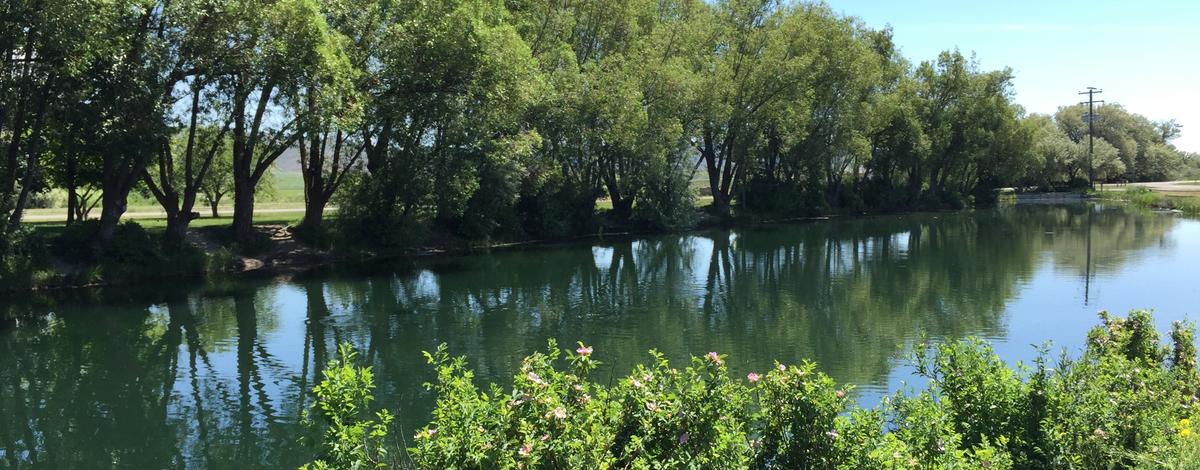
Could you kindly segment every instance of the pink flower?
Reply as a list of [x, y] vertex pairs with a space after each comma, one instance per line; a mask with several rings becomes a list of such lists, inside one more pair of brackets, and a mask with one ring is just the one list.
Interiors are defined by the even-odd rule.
[[567, 415], [565, 409], [561, 406], [555, 408], [552, 412], [553, 416], [557, 419], [565, 419]]
[[519, 448], [518, 453], [519, 455], [523, 457], [527, 456], [532, 452], [532, 448], [530, 444], [524, 444]]
[[723, 364], [722, 360], [719, 356], [717, 352], [709, 352], [706, 356], [709, 361], [717, 365]]
[[540, 440], [544, 442], [548, 440], [550, 437], [550, 435], [549, 434], [545, 434], [540, 437]]
[[637, 379], [635, 378], [631, 380], [631, 385], [635, 388], [642, 388], [642, 383]]
[[839, 390], [835, 393], [838, 399], [844, 398], [846, 394], [846, 392], [842, 390]]
[[760, 375], [756, 373], [752, 372], [747, 375], [748, 382], [755, 383], [760, 380]]
[[782, 372], [786, 371], [787, 369], [786, 365], [782, 364], [778, 364], [778, 370]]
[[415, 439], [430, 438], [434, 436], [437, 432], [437, 428], [434, 428], [423, 431], [418, 431], [414, 437]]
[[593, 348], [591, 347], [583, 346], [581, 345], [576, 351], [579, 355], [585, 357], [590, 356], [591, 352], [592, 354]]
[[531, 371], [526, 375], [529, 380], [538, 385], [544, 385], [545, 383], [535, 372]]

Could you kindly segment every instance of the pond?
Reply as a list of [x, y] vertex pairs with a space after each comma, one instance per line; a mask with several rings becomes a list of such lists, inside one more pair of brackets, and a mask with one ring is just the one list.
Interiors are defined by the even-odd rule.
[[8, 467], [293, 468], [310, 458], [300, 419], [312, 399], [308, 394], [339, 342], [352, 342], [377, 372], [377, 403], [396, 412], [398, 440], [428, 420], [433, 398], [420, 385], [433, 377], [420, 352], [446, 342], [452, 354], [466, 355], [480, 382], [508, 383], [523, 356], [545, 347], [549, 337], [572, 349], [578, 340], [596, 348], [594, 356], [605, 364], [592, 379], [613, 381], [657, 348], [674, 362], [715, 350], [727, 355], [736, 374], [811, 358], [838, 381], [853, 384], [858, 402], [869, 406], [906, 385], [920, 387], [906, 361], [909, 349], [923, 340], [975, 336], [989, 339], [1006, 361], [1030, 360], [1044, 341], [1076, 353], [1101, 308], [1123, 314], [1131, 308], [1154, 308], [1160, 329], [1197, 311], [1200, 299], [1195, 277], [1200, 263], [1200, 221], [1119, 207], [1077, 204], [1012, 206], [974, 212], [866, 217], [755, 228], [589, 241], [313, 273], [290, 280], [249, 280], [189, 286], [152, 286], [84, 292], [61, 298], [9, 300], [0, 306], [0, 460]]

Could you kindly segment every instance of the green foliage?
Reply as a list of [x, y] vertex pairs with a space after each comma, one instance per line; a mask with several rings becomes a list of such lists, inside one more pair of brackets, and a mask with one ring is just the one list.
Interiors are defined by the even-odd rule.
[[3, 239], [0, 243], [0, 283], [14, 289], [18, 289], [30, 287], [36, 283], [34, 277], [39, 269], [48, 268], [49, 250], [43, 237], [37, 235], [31, 227], [21, 227], [14, 231], [9, 233], [0, 233]]
[[1168, 196], [1153, 191], [1148, 188], [1140, 186], [1130, 186], [1121, 191], [1102, 191], [1095, 193], [1095, 197], [1106, 200], [1115, 200], [1127, 202], [1140, 207], [1176, 211], [1190, 215], [1200, 215], [1200, 198]]
[[223, 270], [228, 267], [228, 263], [214, 263], [215, 258], [194, 247], [166, 249], [158, 236], [133, 221], [127, 221], [117, 226], [113, 243], [105, 246], [96, 243], [100, 226], [99, 221], [92, 220], [61, 227], [22, 228], [7, 243], [0, 269], [0, 280], [6, 281], [3, 290], [88, 285], [102, 283], [126, 283], [171, 276], [188, 276]]
[[591, 348], [582, 345], [564, 361], [557, 345], [551, 341], [546, 352], [527, 357], [515, 378], [511, 394], [493, 385], [488, 391], [479, 391], [463, 358], [452, 358], [443, 345], [428, 357], [438, 372], [436, 382], [428, 385], [439, 398], [432, 423], [416, 433], [410, 453], [419, 468], [878, 468], [911, 467], [917, 462], [936, 462], [947, 468], [1008, 468], [1007, 451], [988, 442], [961, 448], [962, 437], [955, 430], [949, 413], [928, 395], [897, 399], [878, 411], [853, 408], [849, 393], [810, 363], [793, 366], [777, 364], [775, 368], [737, 380], [731, 378], [722, 356], [714, 352], [693, 359], [685, 369], [674, 368], [659, 354], [651, 351], [651, 360], [606, 388], [588, 380], [588, 373], [596, 367]]
[[317, 400], [312, 409], [305, 412], [305, 424], [321, 431], [323, 443], [321, 457], [300, 468], [311, 470], [320, 469], [353, 469], [386, 468], [389, 464], [389, 456], [386, 441], [389, 426], [394, 417], [385, 409], [371, 414], [371, 402], [373, 398], [374, 378], [371, 368], [357, 366], [357, 354], [349, 344], [341, 344], [339, 348], [337, 360], [332, 360], [323, 371], [324, 379], [312, 390]]
[[[155, 201], [172, 215], [166, 238], [182, 244], [197, 198], [212, 212], [233, 194], [236, 241], [252, 245], [255, 198], [300, 201], [306, 206], [302, 230], [309, 240], [358, 249], [405, 249], [427, 241], [559, 238], [595, 232], [604, 226], [678, 230], [696, 222], [694, 175], [700, 174], [716, 215], [799, 216], [825, 213], [960, 208], [994, 203], [1000, 187], [1063, 189], [1081, 187], [1093, 175], [1102, 182], [1162, 179], [1196, 173], [1200, 161], [1173, 148], [1181, 127], [1173, 121], [1155, 122], [1114, 105], [1102, 106], [1090, 132], [1079, 106], [1062, 107], [1054, 116], [1028, 115], [1013, 102], [1013, 71], [982, 69], [976, 59], [951, 49], [921, 60], [905, 58], [894, 44], [891, 28], [875, 29], [822, 3], [768, 1], [454, 0], [397, 4], [391, 0], [260, 0], [105, 2], [16, 0], [0, 33], [0, 46], [40, 58], [0, 76], [0, 95], [13, 104], [0, 109], [0, 136], [10, 137], [0, 173], [0, 215], [10, 218], [3, 233], [19, 225], [23, 208], [47, 205], [69, 189], [81, 216], [100, 195], [105, 245], [133, 195]], [[301, 183], [276, 197], [271, 189], [273, 164], [298, 152]], [[341, 219], [325, 237], [322, 212], [332, 200]], [[1159, 204], [1200, 211], [1200, 205], [1171, 200]], [[1095, 137], [1094, 151], [1087, 151], [1088, 131]], [[595, 212], [598, 199], [610, 210]]]
[[[1196, 352], [1191, 324], [1176, 323], [1171, 330], [1173, 348], [1161, 345], [1148, 311], [1134, 311], [1124, 319], [1101, 313], [1102, 324], [1088, 334], [1087, 347], [1080, 358], [1061, 357], [1052, 369], [1044, 350], [1033, 368], [1007, 366], [985, 342], [975, 339], [921, 345], [914, 355], [918, 373], [929, 379], [927, 390], [899, 393], [870, 410], [854, 405], [851, 389], [839, 385], [810, 362], [794, 365], [777, 364], [770, 370], [732, 379], [723, 356], [715, 352], [692, 358], [687, 368], [675, 368], [660, 354], [651, 350], [649, 361], [605, 386], [589, 377], [598, 365], [591, 348], [580, 342], [574, 352], [564, 351], [551, 339], [546, 350], [525, 358], [509, 389], [477, 386], [464, 358], [451, 356], [445, 344], [426, 356], [437, 377], [425, 386], [438, 397], [431, 423], [416, 432], [407, 451], [417, 468], [789, 468], [887, 469], [904, 468], [1187, 468], [1200, 453], [1200, 439], [1197, 435]], [[317, 389], [320, 415], [355, 428], [355, 433], [325, 432], [325, 447], [332, 456], [337, 448], [340, 468], [378, 465], [389, 415], [370, 416], [370, 370], [352, 367], [353, 354], [346, 346]]]
[[[1095, 111], [1098, 116], [1092, 124], [1095, 147], [1091, 163], [1098, 181], [1163, 181], [1187, 176], [1187, 156], [1172, 145], [1171, 141], [1179, 136], [1180, 130], [1178, 124], [1173, 121], [1154, 122], [1143, 116], [1130, 112], [1118, 104], [1099, 105]], [[1087, 160], [1089, 123], [1082, 118], [1088, 111], [1086, 104], [1060, 107], [1053, 117], [1060, 133], [1077, 145], [1074, 171], [1086, 177], [1089, 169]]]
[[696, 196], [690, 185], [690, 180], [686, 173], [672, 166], [665, 165], [649, 175], [649, 183], [642, 189], [637, 203], [633, 207], [633, 219], [650, 227], [664, 229], [682, 229], [691, 227], [695, 221], [697, 213], [695, 207]]
[[413, 200], [414, 194], [406, 190], [411, 188], [403, 175], [390, 170], [365, 176], [350, 183], [346, 190], [334, 197], [339, 210], [338, 217], [335, 222], [338, 241], [345, 246], [363, 246], [388, 249], [415, 245], [425, 238], [429, 214], [419, 202]]

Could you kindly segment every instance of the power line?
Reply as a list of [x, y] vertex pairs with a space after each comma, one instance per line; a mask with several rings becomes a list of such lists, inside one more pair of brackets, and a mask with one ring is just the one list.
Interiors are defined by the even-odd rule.
[[1093, 190], [1095, 187], [1095, 175], [1093, 159], [1094, 149], [1094, 142], [1093, 138], [1094, 132], [1094, 123], [1097, 117], [1094, 108], [1095, 104], [1104, 103], [1103, 99], [1098, 101], [1094, 99], [1094, 95], [1102, 93], [1104, 91], [1093, 87], [1087, 87], [1087, 91], [1079, 92], [1078, 95], [1088, 95], [1088, 101], [1079, 103], [1088, 105], [1088, 112], [1084, 115], [1084, 119], [1088, 124], [1088, 137], [1089, 141], [1088, 158], [1088, 171], [1089, 185]]

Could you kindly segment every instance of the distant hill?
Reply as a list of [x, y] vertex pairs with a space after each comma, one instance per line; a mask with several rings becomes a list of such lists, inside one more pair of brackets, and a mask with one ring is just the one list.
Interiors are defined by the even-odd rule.
[[286, 173], [301, 173], [301, 168], [299, 150], [297, 147], [293, 147], [286, 150], [276, 161], [274, 165], [276, 171]]

